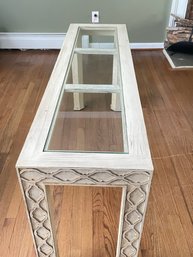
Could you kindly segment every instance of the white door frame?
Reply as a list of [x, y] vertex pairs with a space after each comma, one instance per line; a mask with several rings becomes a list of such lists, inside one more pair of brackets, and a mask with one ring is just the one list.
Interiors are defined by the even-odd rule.
[[[172, 2], [171, 13], [172, 13], [182, 18], [185, 18], [188, 2], [188, 0], [173, 0]], [[173, 26], [174, 25], [174, 21], [173, 17], [170, 16], [169, 22], [169, 26]]]

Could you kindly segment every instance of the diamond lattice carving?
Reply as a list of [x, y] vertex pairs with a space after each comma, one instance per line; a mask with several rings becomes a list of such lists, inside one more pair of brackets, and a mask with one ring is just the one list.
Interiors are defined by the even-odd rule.
[[40, 248], [40, 251], [46, 256], [50, 256], [52, 254], [53, 250], [53, 248], [47, 244], [43, 244]]
[[36, 208], [33, 212], [32, 210], [32, 217], [39, 222], [43, 222], [47, 217], [47, 213], [40, 208]]
[[140, 200], [141, 198], [141, 201], [144, 201], [145, 197], [145, 195], [141, 189], [138, 188], [136, 189], [132, 192], [131, 191], [130, 197], [130, 201], [131, 199], [132, 203], [136, 203], [135, 202]]
[[75, 172], [72, 170], [68, 170], [66, 171], [62, 170], [60, 171], [55, 175], [53, 176], [56, 178], [61, 180], [62, 181], [77, 181], [75, 180], [79, 179], [80, 175]]
[[148, 183], [148, 182], [150, 178], [148, 175], [149, 174], [143, 173], [135, 173], [131, 174], [128, 174], [130, 175], [126, 176], [127, 179], [134, 183]]
[[125, 233], [125, 238], [127, 238], [131, 243], [135, 241], [139, 238], [139, 234], [136, 230], [132, 229], [131, 229]]
[[38, 236], [43, 240], [45, 240], [50, 237], [50, 233], [49, 230], [44, 227], [41, 227], [41, 228], [37, 230], [37, 236]]
[[124, 220], [122, 234], [122, 239], [120, 253], [120, 257], [137, 257], [137, 250], [139, 245], [140, 233], [135, 227], [141, 227], [144, 214], [142, 210], [145, 210], [140, 206], [145, 206], [145, 201], [146, 203], [151, 178], [150, 173], [146, 171], [118, 170], [112, 170], [92, 169], [88, 170], [78, 169], [80, 170], [72, 169], [61, 169], [55, 170], [45, 169], [41, 170], [37, 169], [24, 169], [20, 171], [20, 177], [25, 196], [34, 237], [37, 246], [38, 257], [57, 257], [56, 255], [53, 237], [46, 196], [45, 185], [47, 181], [50, 185], [50, 181], [56, 184], [76, 184], [105, 185], [126, 186], [127, 190], [124, 214]]
[[30, 182], [34, 181], [38, 182], [45, 178], [45, 175], [41, 173], [37, 170], [32, 171], [34, 172], [28, 172], [26, 169], [22, 174], [22, 179], [25, 180], [32, 181]]
[[137, 252], [136, 248], [131, 245], [126, 246], [128, 247], [123, 248], [121, 252], [122, 254], [122, 256], [127, 257], [131, 257], [136, 256], [136, 252]]
[[141, 216], [138, 211], [134, 210], [136, 211], [132, 211], [131, 213], [127, 214], [127, 219], [132, 225], [136, 225], [141, 219]]
[[31, 187], [28, 192], [28, 194], [29, 198], [30, 198], [35, 202], [39, 202], [41, 201], [43, 197], [43, 193], [39, 188], [34, 186], [35, 187]]
[[89, 177], [95, 180], [95, 181], [102, 182], [110, 182], [115, 180], [116, 178], [116, 176], [109, 172], [98, 172], [94, 174]]

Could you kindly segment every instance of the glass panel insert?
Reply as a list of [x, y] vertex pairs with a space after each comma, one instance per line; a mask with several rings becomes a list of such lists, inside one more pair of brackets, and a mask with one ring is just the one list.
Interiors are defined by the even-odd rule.
[[111, 94], [99, 94], [88, 93], [84, 94], [84, 99], [86, 107], [80, 111], [73, 111], [73, 93], [65, 93], [62, 99], [60, 108], [56, 118], [54, 127], [49, 141], [48, 150], [61, 150], [76, 151], [119, 152], [123, 152], [123, 142], [121, 117], [121, 113], [117, 112], [111, 111], [109, 107], [110, 106]]
[[[122, 153], [127, 151], [125, 139], [124, 118], [124, 114], [122, 98], [122, 90], [119, 66], [118, 52], [116, 48], [115, 34], [115, 30], [106, 31], [96, 30], [92, 31], [88, 30], [80, 30], [76, 42], [66, 78], [64, 82], [61, 94], [55, 113], [45, 147], [44, 151], [56, 151], [101, 152]], [[92, 36], [92, 40], [96, 40], [99, 42], [94, 49], [91, 42], [85, 47], [84, 36]], [[113, 47], [107, 48], [100, 47], [107, 44], [109, 44]], [[107, 39], [109, 39], [109, 43], [107, 43]]]

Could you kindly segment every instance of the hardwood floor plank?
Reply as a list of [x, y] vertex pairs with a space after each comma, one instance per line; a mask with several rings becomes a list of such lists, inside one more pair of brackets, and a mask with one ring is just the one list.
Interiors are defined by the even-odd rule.
[[144, 120], [145, 118], [147, 132], [150, 146], [151, 153], [153, 158], [158, 158], [171, 155], [170, 154], [169, 147], [168, 147], [166, 139], [164, 136], [164, 132], [161, 127], [160, 127], [156, 116], [154, 112], [153, 111], [146, 108], [143, 110], [144, 116]]
[[6, 161], [8, 157], [8, 154], [4, 153], [0, 153], [0, 173], [1, 173]]
[[[183, 186], [182, 188], [176, 187], [172, 190], [172, 193], [174, 197], [176, 206], [178, 212], [178, 216], [180, 221], [180, 226], [183, 231], [184, 237], [186, 238], [185, 242], [186, 240], [191, 255], [193, 255], [193, 245], [192, 243], [193, 227], [192, 223], [193, 211], [193, 185], [191, 186]], [[175, 235], [177, 235], [179, 239], [181, 239], [181, 235], [179, 238], [178, 234]]]
[[188, 210], [189, 214], [191, 218], [192, 224], [193, 222], [193, 183], [192, 185], [184, 186], [182, 186], [182, 189], [185, 200], [186, 207]]
[[182, 116], [179, 111], [166, 111], [156, 111], [156, 115], [158, 123], [162, 131], [167, 145], [169, 149], [170, 155], [177, 155], [185, 153], [191, 153], [191, 152], [193, 148], [193, 144], [192, 129], [187, 122], [187, 120], [183, 117]]
[[[15, 220], [14, 227], [10, 242], [9, 241], [8, 248], [9, 256], [18, 256], [20, 255], [20, 251], [23, 251], [23, 245], [25, 249], [25, 237], [26, 233], [30, 233], [29, 226], [28, 227], [27, 217], [22, 214], [25, 212], [24, 206], [22, 201], [19, 206], [19, 210], [17, 216]], [[18, 247], [19, 246], [21, 247]]]
[[190, 155], [185, 154], [181, 154], [183, 155], [171, 157], [176, 171], [177, 177], [181, 186], [189, 185], [193, 185], [193, 165], [190, 161]]
[[16, 219], [5, 219], [3, 225], [1, 229], [0, 238], [0, 255], [1, 257], [6, 256], [10, 256], [9, 251], [9, 246], [12, 236], [14, 230], [15, 220]]
[[23, 200], [21, 194], [20, 188], [17, 182], [15, 189], [12, 192], [12, 198], [9, 205], [6, 215], [6, 219], [16, 219], [17, 217], [17, 215], [19, 211], [19, 206], [21, 205], [19, 205], [22, 201]]
[[107, 256], [111, 257], [115, 256], [117, 240], [118, 230], [119, 216], [122, 188], [117, 188], [111, 187], [107, 188], [103, 187], [93, 187], [85, 186], [87, 187], [69, 186], [51, 186], [54, 206], [53, 209], [54, 215], [54, 222], [56, 227], [58, 243], [59, 255], [70, 257], [77, 256], [82, 257], [86, 256], [90, 257]]

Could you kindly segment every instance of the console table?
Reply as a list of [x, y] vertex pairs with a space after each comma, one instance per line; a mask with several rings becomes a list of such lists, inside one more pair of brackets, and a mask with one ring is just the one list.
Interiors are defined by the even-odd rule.
[[[18, 177], [25, 202], [36, 252], [38, 257], [59, 257], [56, 245], [54, 228], [48, 204], [47, 185], [66, 185], [117, 186], [122, 187], [122, 197], [118, 239], [117, 244], [116, 257], [136, 257], [138, 252], [153, 170], [146, 132], [129, 44], [126, 26], [114, 24], [109, 25], [99, 24], [71, 24], [67, 33], [61, 50], [34, 120], [16, 165]], [[111, 78], [102, 80], [106, 71], [100, 71], [100, 62], [105, 57], [109, 58], [110, 66], [106, 66]], [[106, 99], [106, 95], [110, 96], [110, 103], [102, 105], [103, 99]], [[92, 70], [92, 58], [96, 59], [98, 63], [94, 67], [94, 71]], [[92, 77], [92, 72], [97, 73], [98, 83]], [[92, 133], [97, 130], [97, 137]], [[90, 64], [85, 68], [85, 62]]]

